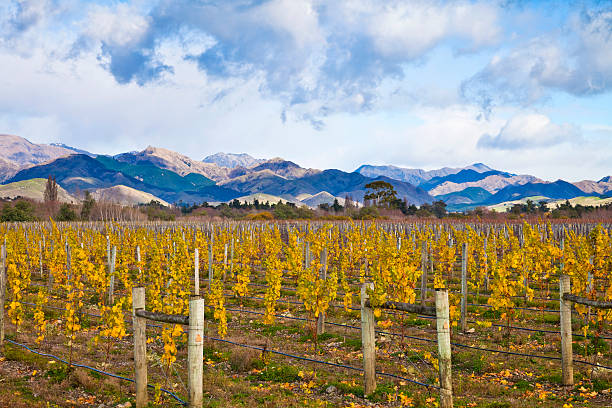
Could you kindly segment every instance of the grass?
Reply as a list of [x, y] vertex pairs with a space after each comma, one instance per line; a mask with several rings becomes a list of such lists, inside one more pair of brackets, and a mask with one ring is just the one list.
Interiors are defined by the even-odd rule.
[[251, 380], [258, 381], [267, 381], [279, 383], [290, 383], [298, 381], [300, 379], [299, 372], [294, 366], [281, 364], [280, 365], [275, 363], [274, 365], [269, 365], [264, 368], [260, 373], [253, 374], [249, 377]]

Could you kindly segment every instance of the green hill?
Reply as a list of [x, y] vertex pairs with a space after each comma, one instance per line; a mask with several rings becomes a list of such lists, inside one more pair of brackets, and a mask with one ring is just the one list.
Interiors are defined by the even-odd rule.
[[147, 184], [168, 190], [177, 191], [197, 191], [203, 188], [215, 185], [213, 181], [200, 174], [190, 173], [183, 177], [174, 172], [151, 165], [132, 164], [118, 161], [108, 156], [99, 156], [95, 158], [107, 168], [124, 174], [124, 175], [133, 177]]
[[[19, 196], [38, 201], [44, 201], [44, 193], [47, 181], [47, 179], [38, 178], [14, 182], [3, 185], [0, 185], [0, 198], [14, 198]], [[75, 203], [80, 201], [71, 195], [64, 189], [58, 185], [58, 200], [61, 202], [73, 202]]]

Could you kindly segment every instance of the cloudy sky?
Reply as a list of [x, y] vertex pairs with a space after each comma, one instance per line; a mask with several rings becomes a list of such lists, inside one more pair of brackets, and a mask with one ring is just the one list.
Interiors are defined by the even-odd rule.
[[483, 162], [493, 167], [517, 173], [528, 173], [547, 179], [596, 179], [612, 174], [612, 2], [507, 1], [253, 0], [4, 0], [0, 2], [0, 133], [18, 134], [35, 142], [61, 142], [98, 153], [113, 154], [152, 145], [171, 149], [197, 159], [216, 152], [247, 152], [257, 157], [282, 157], [307, 167], [353, 170], [363, 163], [433, 168]]

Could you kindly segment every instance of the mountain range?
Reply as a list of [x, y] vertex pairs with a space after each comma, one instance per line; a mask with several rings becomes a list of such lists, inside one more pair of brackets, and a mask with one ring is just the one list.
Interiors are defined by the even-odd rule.
[[[420, 205], [438, 200], [446, 201], [449, 211], [459, 211], [480, 206], [499, 207], [500, 203], [522, 200], [532, 197], [548, 200], [569, 199], [590, 196], [606, 198], [612, 194], [612, 177], [606, 176], [597, 181], [585, 180], [573, 183], [560, 180], [548, 182], [527, 174], [516, 174], [494, 169], [482, 163], [476, 163], [460, 168], [445, 167], [435, 170], [389, 166], [362, 165], [351, 173], [335, 169], [318, 169], [304, 168], [293, 162], [280, 158], [265, 159], [253, 157], [247, 154], [217, 153], [206, 157], [200, 161], [164, 148], [149, 146], [140, 151], [122, 153], [114, 156], [99, 155], [61, 144], [36, 144], [15, 135], [0, 135], [0, 181], [4, 184], [0, 190], [5, 198], [19, 195], [39, 199], [41, 180], [53, 175], [64, 192], [65, 201], [78, 200], [87, 189], [97, 199], [131, 205], [157, 200], [164, 205], [175, 203], [227, 202], [236, 199], [241, 201], [264, 200], [271, 202], [281, 201], [313, 207], [323, 204], [331, 204], [337, 199], [342, 205], [346, 196], [362, 203], [366, 192], [365, 184], [379, 180], [390, 183], [396, 191], [398, 197], [410, 204]], [[27, 186], [37, 191], [30, 194], [23, 192]]]

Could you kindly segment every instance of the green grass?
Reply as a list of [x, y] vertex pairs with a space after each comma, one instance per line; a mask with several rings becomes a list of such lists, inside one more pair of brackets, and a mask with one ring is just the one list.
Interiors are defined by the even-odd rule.
[[281, 383], [290, 383], [298, 381], [300, 379], [299, 372], [294, 366], [274, 364], [266, 366], [260, 373], [250, 375], [248, 378], [252, 380], [259, 381], [267, 381]]

